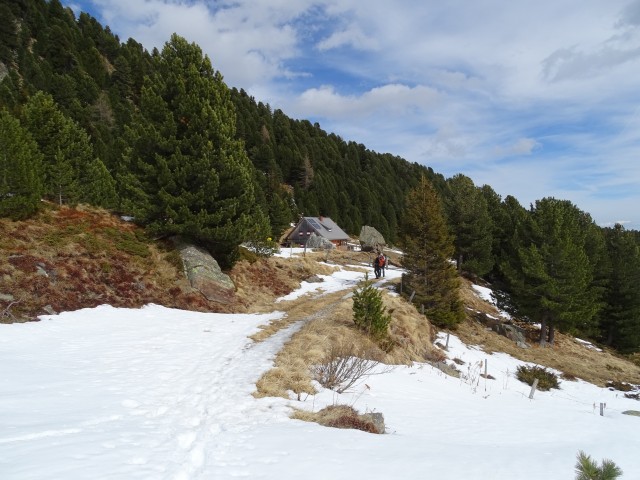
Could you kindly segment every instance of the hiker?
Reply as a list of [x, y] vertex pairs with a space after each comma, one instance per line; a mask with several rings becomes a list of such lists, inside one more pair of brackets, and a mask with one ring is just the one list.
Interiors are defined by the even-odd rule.
[[376, 279], [380, 278], [381, 274], [380, 257], [381, 256], [377, 255], [376, 256], [373, 263], [375, 277]]
[[382, 276], [383, 277], [385, 277], [385, 272], [387, 265], [387, 257], [381, 252], [378, 258], [379, 258], [379, 264]]

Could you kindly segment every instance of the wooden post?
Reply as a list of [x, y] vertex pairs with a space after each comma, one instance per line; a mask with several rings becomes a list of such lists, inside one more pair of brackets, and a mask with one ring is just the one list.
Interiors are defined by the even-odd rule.
[[604, 416], [604, 409], [606, 406], [606, 404], [601, 402], [600, 405], [600, 416]]
[[445, 346], [445, 350], [448, 350], [449, 341], [450, 335], [448, 332], [447, 334]]
[[489, 360], [485, 359], [484, 364], [484, 374], [485, 380], [487, 377], [488, 365], [488, 361]]
[[424, 304], [421, 304], [421, 314], [424, 315], [424, 309], [425, 311], [424, 307]]
[[416, 292], [415, 293], [415, 289], [410, 296], [409, 301], [409, 303], [411, 303], [414, 297]]
[[536, 390], [537, 386], [539, 381], [538, 378], [535, 378], [529, 395], [529, 398], [532, 399]]

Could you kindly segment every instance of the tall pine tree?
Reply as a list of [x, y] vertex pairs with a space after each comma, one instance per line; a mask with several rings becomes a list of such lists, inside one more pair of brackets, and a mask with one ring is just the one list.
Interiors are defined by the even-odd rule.
[[154, 233], [160, 235], [185, 235], [202, 244], [212, 252], [223, 266], [231, 266], [235, 260], [238, 244], [248, 240], [265, 240], [269, 235], [268, 219], [256, 201], [251, 164], [241, 142], [235, 138], [235, 109], [220, 73], [214, 71], [209, 60], [196, 44], [189, 44], [184, 38], [174, 35], [155, 58], [154, 73], [147, 78], [143, 87], [140, 108], [126, 134], [128, 146], [120, 176], [125, 207]]
[[458, 270], [481, 276], [492, 270], [494, 261], [492, 254], [492, 220], [489, 214], [486, 200], [481, 190], [477, 188], [469, 177], [459, 174], [447, 180], [448, 194], [445, 204], [449, 226], [454, 236], [455, 255]]
[[600, 304], [598, 292], [594, 285], [594, 266], [586, 249], [590, 225], [583, 222], [584, 214], [568, 201], [545, 198], [536, 202], [525, 225], [521, 226], [513, 237], [515, 254], [504, 259], [502, 270], [509, 283], [510, 297], [514, 313], [541, 324], [540, 344], [553, 343], [555, 328], [572, 333], [592, 330]]
[[404, 281], [404, 291], [409, 294], [415, 291], [414, 301], [419, 305], [424, 305], [426, 316], [437, 325], [444, 327], [453, 327], [464, 319], [464, 310], [459, 294], [459, 278], [451, 260], [454, 250], [452, 239], [448, 232], [440, 200], [431, 184], [423, 175], [420, 184], [407, 195], [405, 212], [400, 233], [403, 252], [402, 264], [407, 270]]

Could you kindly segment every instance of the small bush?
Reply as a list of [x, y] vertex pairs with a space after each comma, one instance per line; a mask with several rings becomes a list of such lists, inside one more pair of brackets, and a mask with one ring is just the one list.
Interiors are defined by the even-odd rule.
[[364, 357], [370, 357], [365, 353], [355, 353], [352, 348], [339, 345], [333, 345], [322, 363], [312, 368], [313, 376], [323, 387], [334, 390], [338, 393], [342, 393], [354, 386], [368, 376], [374, 373], [373, 371], [379, 362]]
[[610, 389], [626, 392], [628, 392], [633, 390], [637, 387], [635, 385], [628, 383], [615, 380], [611, 381], [607, 381], [606, 386]]
[[533, 385], [535, 379], [538, 379], [537, 389], [543, 391], [547, 391], [552, 388], [559, 389], [559, 385], [558, 376], [552, 372], [549, 371], [545, 368], [537, 366], [527, 367], [529, 366], [518, 366], [516, 373], [516, 377], [521, 381], [529, 385]]
[[251, 264], [255, 263], [258, 259], [258, 255], [254, 252], [248, 249], [241, 246], [238, 249], [238, 261], [240, 261], [244, 260]]

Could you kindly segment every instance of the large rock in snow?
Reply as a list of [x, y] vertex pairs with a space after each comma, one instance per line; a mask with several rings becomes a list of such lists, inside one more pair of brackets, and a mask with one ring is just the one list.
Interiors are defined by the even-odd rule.
[[385, 240], [381, 233], [377, 231], [374, 227], [364, 225], [361, 229], [360, 233], [359, 238], [361, 245], [362, 251], [370, 251], [379, 249], [381, 250], [386, 244]]
[[200, 292], [207, 300], [225, 304], [231, 303], [235, 295], [235, 286], [230, 277], [222, 272], [216, 260], [204, 249], [191, 244], [186, 243], [179, 239], [175, 238], [173, 240], [180, 255], [183, 263], [185, 273], [192, 287]]

